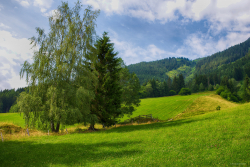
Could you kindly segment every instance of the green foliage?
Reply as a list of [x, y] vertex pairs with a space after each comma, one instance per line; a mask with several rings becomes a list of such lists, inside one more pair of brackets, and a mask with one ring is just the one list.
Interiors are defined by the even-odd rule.
[[208, 89], [209, 91], [213, 91], [214, 89], [212, 85], [210, 84], [209, 83]]
[[[101, 123], [105, 126], [109, 126], [114, 125], [117, 121], [117, 119], [125, 114], [131, 114], [135, 110], [134, 107], [139, 105], [140, 101], [139, 96], [140, 85], [139, 80], [135, 74], [130, 74], [128, 70], [125, 66], [121, 58], [117, 58], [118, 53], [114, 51], [113, 43], [110, 43], [110, 40], [105, 31], [102, 37], [97, 40], [95, 44], [91, 54], [95, 56], [96, 53], [97, 59], [93, 64], [98, 73], [98, 83], [95, 89], [95, 97], [92, 102], [91, 109], [91, 114], [96, 115], [100, 123]], [[92, 121], [90, 128], [94, 130], [94, 121]]]
[[222, 107], [218, 106], [217, 105], [216, 110], [220, 110], [220, 108]]
[[179, 91], [179, 95], [191, 95], [191, 90], [188, 88], [182, 88], [180, 92]]
[[243, 100], [249, 102], [250, 100], [250, 80], [248, 76], [249, 75], [246, 75], [243, 83], [243, 92], [242, 96]]
[[17, 104], [13, 104], [15, 105], [12, 105], [9, 111], [9, 113], [16, 113], [20, 111], [18, 111], [19, 109]]
[[[188, 69], [190, 70], [196, 63], [193, 61], [188, 60], [190, 59], [184, 58], [178, 58], [170, 57], [168, 58], [156, 61], [148, 62], [141, 62], [136, 64], [132, 64], [128, 66], [128, 68], [131, 73], [134, 72], [138, 77], [140, 81], [140, 84], [142, 84], [146, 82], [150, 79], [154, 78], [155, 80], [157, 79], [161, 82], [168, 79], [168, 74], [171, 77], [177, 76], [178, 74], [183, 73], [185, 76], [190, 73], [186, 72], [183, 71], [186, 71]], [[177, 70], [177, 72], [176, 73], [172, 70]], [[168, 73], [172, 71], [174, 72], [170, 73]]]
[[169, 96], [177, 95], [176, 94], [176, 92], [174, 90], [170, 90], [169, 92]]
[[204, 91], [205, 89], [205, 85], [204, 87], [203, 83], [200, 83], [199, 87], [199, 91]]
[[47, 35], [42, 28], [36, 28], [39, 37], [33, 37], [30, 39], [33, 47], [39, 45], [39, 50], [34, 53], [34, 61], [31, 65], [25, 60], [20, 73], [22, 78], [26, 72], [26, 80], [30, 87], [28, 93], [21, 93], [17, 103], [20, 109], [20, 112], [23, 112], [27, 125], [30, 121], [33, 126], [36, 124], [44, 128], [51, 128], [51, 131], [58, 132], [61, 124], [71, 124], [79, 122], [89, 122], [92, 117], [90, 113], [90, 100], [94, 98], [94, 94], [92, 93], [97, 82], [94, 67], [89, 64], [90, 61], [94, 61], [94, 57], [91, 57], [87, 54], [94, 42], [95, 26], [95, 21], [100, 11], [91, 11], [90, 7], [86, 8], [82, 19], [80, 16], [81, 5], [79, 0], [71, 10], [67, 3], [62, 2], [62, 5], [58, 7], [56, 14], [49, 18], [50, 31]]
[[216, 84], [216, 88], [215, 86], [216, 90], [219, 89], [220, 85], [218, 84]]
[[216, 94], [220, 95], [224, 90], [225, 92], [225, 88], [222, 86], [221, 86], [216, 90]]

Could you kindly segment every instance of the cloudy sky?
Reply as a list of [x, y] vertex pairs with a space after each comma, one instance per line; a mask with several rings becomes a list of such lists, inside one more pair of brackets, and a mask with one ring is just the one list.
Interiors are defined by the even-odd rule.
[[[158, 60], [169, 57], [186, 57], [192, 60], [201, 57], [207, 56], [239, 43], [243, 42], [250, 37], [250, 12], [249, 8], [250, 4], [250, 0], [81, 0], [84, 9], [87, 5], [91, 5], [95, 9], [100, 9], [101, 12], [97, 20], [97, 34], [100, 36], [105, 31], [109, 32], [110, 37], [115, 46], [115, 50], [119, 52], [119, 56], [125, 61], [126, 65], [133, 64], [143, 61], [151, 61]], [[32, 62], [32, 57], [33, 53], [29, 44], [29, 38], [36, 35], [35, 27], [39, 27], [45, 29], [45, 33], [49, 31], [48, 17], [54, 12], [61, 3], [61, 0], [0, 0], [0, 90], [13, 88], [26, 87], [25, 79], [20, 80], [19, 74], [22, 63], [26, 60]], [[75, 0], [70, 0], [69, 5], [73, 8]]]

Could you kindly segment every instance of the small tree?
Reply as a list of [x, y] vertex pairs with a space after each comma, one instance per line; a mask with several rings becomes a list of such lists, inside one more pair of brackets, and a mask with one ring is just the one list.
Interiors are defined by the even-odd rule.
[[248, 76], [246, 75], [245, 79], [243, 83], [243, 98], [242, 96], [243, 100], [244, 100], [248, 102], [249, 102], [250, 98], [250, 81]]
[[179, 93], [179, 95], [191, 95], [191, 90], [188, 88], [182, 88]]

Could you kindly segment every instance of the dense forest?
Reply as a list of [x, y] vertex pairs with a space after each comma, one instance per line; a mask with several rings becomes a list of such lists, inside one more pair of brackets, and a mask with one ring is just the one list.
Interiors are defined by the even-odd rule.
[[190, 67], [195, 66], [196, 63], [195, 62], [190, 60], [187, 58], [182, 58], [184, 57], [178, 58], [170, 57], [168, 58], [156, 61], [150, 62], [139, 62], [141, 63], [134, 64], [127, 66], [127, 67], [131, 73], [133, 72], [136, 74], [140, 81], [140, 84], [142, 84], [146, 82], [150, 79], [156, 79], [162, 82], [162, 81], [167, 80], [169, 76], [165, 74], [167, 73], [167, 72], [175, 70], [183, 66], [185, 66]]
[[4, 91], [0, 90], [0, 113], [4, 113], [9, 112], [10, 109], [12, 105], [14, 105], [16, 102], [17, 97], [18, 97], [21, 92], [25, 91], [25, 88], [18, 88], [17, 90], [13, 89], [7, 90], [9, 89], [2, 90]]

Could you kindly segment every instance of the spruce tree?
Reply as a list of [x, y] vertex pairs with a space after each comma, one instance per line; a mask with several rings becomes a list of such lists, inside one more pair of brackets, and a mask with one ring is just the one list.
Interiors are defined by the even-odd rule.
[[[97, 53], [97, 59], [94, 63], [94, 66], [98, 73], [98, 84], [96, 88], [94, 101], [92, 101], [91, 114], [96, 115], [100, 122], [106, 126], [110, 126], [115, 124], [116, 119], [121, 113], [121, 102], [122, 88], [120, 84], [120, 73], [121, 69], [119, 66], [120, 59], [116, 57], [118, 53], [114, 51], [113, 43], [110, 43], [110, 39], [107, 35], [107, 32], [104, 32], [102, 38], [99, 38], [96, 43], [94, 49], [93, 54]], [[95, 122], [92, 122], [90, 129], [94, 129]]]

